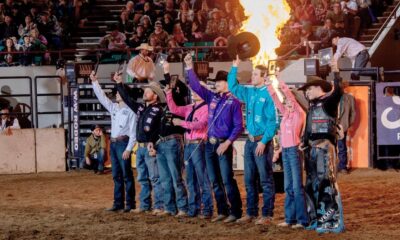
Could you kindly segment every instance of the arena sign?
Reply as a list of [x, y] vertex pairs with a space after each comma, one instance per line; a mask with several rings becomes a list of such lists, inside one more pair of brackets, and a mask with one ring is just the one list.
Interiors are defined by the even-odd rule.
[[74, 156], [79, 156], [79, 129], [79, 95], [78, 88], [71, 88], [72, 104], [72, 118], [73, 126], [72, 130], [73, 136], [73, 150]]
[[400, 87], [400, 83], [396, 82], [389, 83], [376, 83], [376, 100], [377, 122], [377, 145], [400, 145], [400, 97], [396, 93], [395, 89]]

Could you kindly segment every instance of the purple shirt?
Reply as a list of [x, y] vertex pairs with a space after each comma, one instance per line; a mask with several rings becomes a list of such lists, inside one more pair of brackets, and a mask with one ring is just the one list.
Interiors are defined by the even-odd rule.
[[208, 127], [209, 125], [208, 136], [213, 137], [225, 139], [229, 139], [231, 142], [235, 141], [243, 130], [243, 119], [242, 115], [241, 104], [238, 99], [234, 97], [231, 93], [217, 94], [200, 85], [199, 80], [193, 69], [187, 71], [189, 79], [189, 84], [193, 91], [195, 91], [208, 105]]

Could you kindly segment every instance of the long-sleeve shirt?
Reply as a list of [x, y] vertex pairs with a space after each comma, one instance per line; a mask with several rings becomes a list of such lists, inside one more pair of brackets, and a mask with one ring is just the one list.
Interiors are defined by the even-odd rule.
[[282, 147], [286, 148], [296, 146], [300, 144], [300, 139], [303, 126], [305, 119], [305, 113], [293, 94], [286, 84], [282, 80], [280, 83], [282, 92], [287, 99], [288, 102], [289, 100], [292, 104], [292, 111], [288, 110], [279, 99], [278, 95], [272, 85], [268, 85], [268, 90], [275, 104], [279, 111], [282, 115], [282, 119], [280, 125], [280, 138]]
[[106, 143], [105, 136], [103, 135], [99, 137], [95, 138], [93, 134], [92, 134], [87, 138], [85, 148], [85, 157], [88, 157], [93, 154], [98, 152], [101, 149], [105, 149], [106, 147]]
[[163, 108], [159, 103], [155, 103], [147, 106], [143, 104], [137, 102], [132, 99], [127, 90], [121, 82], [117, 86], [117, 90], [123, 100], [133, 112], [137, 114], [138, 120], [136, 127], [136, 137], [138, 142], [150, 142], [155, 143], [159, 139], [160, 133], [161, 118], [163, 114]]
[[192, 104], [184, 106], [177, 106], [175, 103], [171, 91], [167, 95], [167, 103], [169, 108], [172, 113], [185, 118], [185, 121], [182, 121], [181, 126], [186, 129], [188, 129], [191, 131], [186, 131], [185, 135], [185, 139], [192, 140], [205, 139], [207, 135], [208, 107], [206, 104], [197, 109], [193, 114], [193, 121], [187, 121], [188, 117], [195, 107], [199, 105]]
[[237, 67], [232, 67], [228, 75], [228, 86], [230, 91], [240, 100], [245, 103], [246, 107], [246, 127], [250, 135], [255, 136], [263, 135], [261, 142], [265, 144], [271, 140], [275, 134], [276, 130], [276, 118], [275, 107], [270, 95], [267, 90], [266, 86], [258, 88], [253, 86], [243, 86], [238, 83], [236, 79], [237, 73]]
[[353, 61], [354, 61], [356, 57], [361, 51], [366, 50], [365, 46], [359, 42], [351, 38], [347, 38], [343, 37], [345, 38], [339, 38], [337, 45], [337, 49], [334, 55], [334, 61], [336, 64], [338, 60], [341, 56], [345, 56], [349, 58]]
[[189, 80], [189, 84], [193, 91], [194, 91], [207, 103], [208, 107], [208, 136], [213, 137], [230, 140], [232, 142], [236, 140], [239, 136], [243, 130], [243, 119], [242, 115], [241, 104], [237, 98], [236, 98], [229, 92], [221, 94], [212, 92], [200, 84], [198, 78], [193, 69], [187, 71]]
[[14, 120], [6, 119], [7, 120], [1, 119], [0, 122], [0, 132], [4, 131], [7, 127], [10, 127], [10, 129], [20, 129], [20, 127], [19, 122], [17, 118], [12, 119]]
[[128, 144], [126, 148], [127, 151], [131, 151], [136, 141], [136, 133], [137, 115], [125, 104], [120, 105], [116, 103], [114, 103], [107, 97], [97, 81], [92, 83], [93, 90], [99, 101], [107, 110], [111, 115], [111, 138], [116, 138], [122, 136], [129, 136], [129, 140]]

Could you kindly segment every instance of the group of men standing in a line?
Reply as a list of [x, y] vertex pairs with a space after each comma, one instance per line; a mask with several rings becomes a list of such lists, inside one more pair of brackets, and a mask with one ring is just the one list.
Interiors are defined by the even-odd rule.
[[[336, 119], [338, 106], [342, 92], [339, 83], [340, 79], [336, 77], [334, 86], [320, 78], [310, 81], [301, 88], [310, 102], [310, 106], [306, 118], [304, 112], [287, 86], [281, 81], [277, 89], [270, 86], [271, 82], [267, 80], [267, 67], [259, 65], [252, 71], [251, 86], [240, 85], [237, 80], [237, 71], [240, 61], [238, 57], [234, 62], [230, 72], [220, 71], [215, 76], [215, 91], [209, 90], [205, 84], [199, 80], [193, 69], [192, 55], [188, 54], [184, 59], [193, 103], [187, 104], [178, 95], [186, 86], [181, 81], [173, 82], [170, 77], [168, 62], [163, 65], [166, 86], [163, 93], [158, 83], [152, 81], [144, 87], [143, 103], [139, 103], [122, 82], [121, 76], [116, 73], [113, 79], [117, 84], [116, 104], [107, 98], [100, 86], [94, 73], [90, 76], [94, 91], [100, 102], [111, 113], [111, 145], [110, 149], [114, 184], [114, 204], [108, 211], [119, 211], [141, 213], [150, 212], [157, 216], [196, 217], [229, 223], [234, 222], [241, 223], [270, 224], [274, 213], [275, 190], [273, 177], [272, 160], [269, 146], [278, 129], [282, 147], [286, 196], [285, 205], [285, 222], [277, 225], [283, 227], [315, 229], [320, 232], [340, 232], [344, 230], [341, 201], [336, 181], [335, 148], [337, 137]], [[243, 131], [243, 120], [241, 102], [245, 105], [246, 126], [248, 133], [244, 156], [244, 174], [246, 193], [246, 214], [242, 214], [242, 202], [238, 185], [234, 177], [233, 166], [233, 143]], [[136, 141], [138, 145], [136, 159], [137, 179], [140, 185], [139, 204], [135, 204], [135, 189], [130, 159], [131, 151]], [[299, 149], [303, 149], [306, 154], [305, 164], [307, 173], [306, 194], [302, 182], [302, 159]], [[281, 126], [277, 128], [276, 107], [282, 115]], [[213, 218], [213, 194], [217, 205], [217, 215]], [[259, 195], [262, 191], [263, 207], [259, 214]], [[278, 92], [283, 93], [284, 101], [279, 101]], [[183, 168], [186, 172], [186, 185], [183, 178]]]

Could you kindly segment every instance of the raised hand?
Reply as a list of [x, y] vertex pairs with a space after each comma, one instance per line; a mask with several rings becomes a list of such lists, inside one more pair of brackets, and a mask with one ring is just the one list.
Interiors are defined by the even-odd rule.
[[189, 53], [185, 56], [184, 61], [186, 65], [186, 69], [192, 69], [193, 67], [192, 55]]
[[94, 71], [92, 71], [90, 75], [90, 79], [93, 83], [94, 82], [98, 81], [97, 76], [97, 74], [96, 76]]
[[234, 62], [232, 64], [233, 66], [234, 67], [238, 67], [241, 61], [240, 60], [238, 55], [236, 55], [236, 59], [232, 61]]

